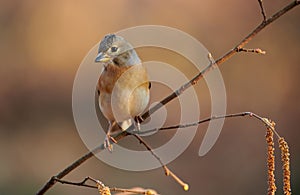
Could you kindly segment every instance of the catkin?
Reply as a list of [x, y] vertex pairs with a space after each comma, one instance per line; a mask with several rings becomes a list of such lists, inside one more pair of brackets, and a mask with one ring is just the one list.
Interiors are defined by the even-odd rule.
[[271, 128], [267, 128], [266, 138], [267, 146], [267, 151], [268, 149], [267, 156], [268, 176], [268, 195], [275, 195], [276, 190], [277, 188], [275, 184], [275, 173], [274, 175], [275, 167], [275, 162], [274, 147], [273, 132]]
[[277, 141], [279, 142], [279, 146], [281, 151], [281, 160], [283, 164], [282, 168], [283, 170], [283, 187], [284, 195], [291, 195], [290, 175], [290, 160], [289, 155], [290, 157], [289, 148], [287, 142], [282, 137]]
[[105, 186], [101, 183], [103, 185], [99, 185], [98, 183], [98, 188], [100, 195], [111, 195], [110, 188], [106, 186]]
[[149, 189], [147, 190], [146, 190], [144, 194], [147, 195], [157, 195], [157, 193], [153, 190]]

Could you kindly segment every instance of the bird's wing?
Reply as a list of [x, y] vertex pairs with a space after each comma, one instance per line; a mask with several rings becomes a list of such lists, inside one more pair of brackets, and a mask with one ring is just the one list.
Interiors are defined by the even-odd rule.
[[99, 122], [102, 127], [107, 127], [108, 125], [108, 123], [106, 119], [100, 109], [99, 104], [99, 98], [100, 92], [98, 88], [98, 84], [95, 90], [95, 108], [97, 117]]

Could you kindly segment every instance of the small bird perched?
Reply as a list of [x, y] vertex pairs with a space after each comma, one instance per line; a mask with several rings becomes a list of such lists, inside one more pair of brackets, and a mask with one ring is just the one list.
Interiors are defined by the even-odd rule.
[[[123, 38], [114, 34], [110, 34], [105, 36], [100, 43], [97, 56], [94, 62], [99, 62], [103, 64], [103, 68], [97, 85], [97, 89], [99, 97], [99, 107], [106, 119], [108, 120], [109, 126], [104, 142], [104, 146], [110, 151], [112, 151], [112, 147], [110, 140], [117, 142], [111, 137], [111, 133], [117, 129], [121, 129], [126, 130], [129, 124], [135, 124], [136, 128], [139, 129], [139, 120], [132, 120], [134, 119], [138, 119], [139, 115], [143, 112], [149, 103], [150, 95], [149, 96], [150, 83], [148, 79], [148, 75], [146, 70], [133, 47]], [[126, 123], [127, 127], [123, 127]]]

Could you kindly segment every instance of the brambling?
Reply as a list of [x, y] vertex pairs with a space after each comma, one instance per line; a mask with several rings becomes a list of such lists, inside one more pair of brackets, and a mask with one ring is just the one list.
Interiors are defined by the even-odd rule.
[[111, 151], [112, 151], [112, 147], [110, 140], [117, 142], [110, 136], [113, 132], [119, 129], [126, 130], [133, 123], [138, 130], [140, 127], [138, 117], [144, 111], [148, 104], [150, 99], [149, 90], [151, 85], [148, 79], [148, 75], [146, 69], [142, 64], [141, 61], [133, 47], [123, 38], [114, 34], [110, 34], [105, 36], [100, 43], [97, 56], [94, 62], [99, 62], [103, 64], [103, 68], [97, 85], [97, 89], [99, 97], [98, 100], [100, 109], [107, 120], [108, 120], [109, 126], [104, 143], [104, 147]]

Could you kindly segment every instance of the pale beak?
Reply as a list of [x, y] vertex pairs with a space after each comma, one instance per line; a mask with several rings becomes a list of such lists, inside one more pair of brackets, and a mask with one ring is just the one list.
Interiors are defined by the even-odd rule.
[[111, 57], [108, 55], [102, 52], [100, 52], [97, 56], [95, 60], [95, 62], [107, 62], [111, 60]]

